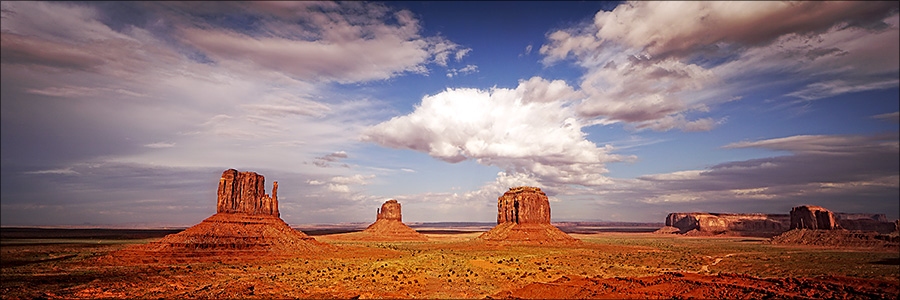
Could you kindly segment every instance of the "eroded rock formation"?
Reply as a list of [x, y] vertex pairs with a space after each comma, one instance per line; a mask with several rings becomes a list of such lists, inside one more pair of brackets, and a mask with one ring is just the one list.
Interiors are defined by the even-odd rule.
[[656, 232], [661, 233], [670, 233], [674, 232], [673, 228], [677, 228], [679, 233], [683, 234], [688, 233], [700, 235], [719, 234], [772, 237], [793, 229], [812, 229], [824, 230], [843, 229], [859, 231], [873, 231], [883, 234], [890, 233], [898, 227], [894, 222], [888, 222], [885, 214], [859, 213], [834, 213], [827, 209], [819, 206], [806, 205], [794, 207], [789, 214], [763, 214], [759, 213], [739, 214], [697, 212], [681, 213], [671, 213], [666, 216], [666, 227]]
[[540, 188], [523, 186], [511, 188], [498, 199], [498, 209], [497, 226], [479, 236], [477, 239], [491, 241], [522, 242], [549, 243], [569, 243], [578, 241], [550, 224], [550, 212], [549, 199]]
[[217, 213], [239, 213], [271, 215], [277, 217], [281, 217], [278, 209], [277, 194], [278, 184], [274, 181], [272, 197], [265, 193], [265, 177], [254, 172], [239, 172], [234, 169], [230, 169], [223, 172], [219, 182], [217, 197]]
[[686, 233], [692, 231], [700, 233], [716, 234], [731, 233], [740, 235], [761, 236], [772, 236], [788, 230], [790, 223], [790, 219], [789, 215], [777, 214], [737, 214], [694, 212], [692, 213], [670, 213], [666, 219], [666, 226], [674, 227], [679, 229], [680, 233]]
[[885, 214], [848, 213], [847, 213], [835, 213], [835, 217], [840, 228], [849, 230], [866, 231], [875, 231], [884, 234], [894, 232], [896, 227], [894, 222], [888, 221], [888, 220]]
[[512, 188], [498, 199], [498, 216], [497, 221], [499, 225], [505, 222], [510, 222], [518, 224], [550, 224], [550, 209], [548, 197], [540, 188], [523, 186]]
[[351, 235], [351, 238], [359, 240], [396, 241], [426, 241], [427, 237], [417, 232], [402, 222], [401, 204], [396, 200], [392, 199], [383, 203], [376, 216], [376, 222], [367, 227], [364, 231], [357, 235]]
[[382, 204], [381, 208], [377, 212], [376, 220], [394, 220], [402, 222], [401, 204], [396, 200], [392, 199]]
[[790, 213], [791, 221], [790, 229], [816, 229], [831, 230], [840, 228], [836, 220], [834, 213], [824, 207], [811, 205], [793, 207]]
[[172, 234], [148, 244], [132, 246], [114, 253], [113, 257], [145, 262], [213, 260], [214, 261], [267, 259], [281, 257], [293, 257], [309, 253], [321, 253], [334, 250], [332, 246], [321, 243], [301, 232], [292, 228], [279, 217], [277, 197], [277, 181], [274, 185], [272, 198], [265, 193], [265, 177], [254, 172], [239, 172], [233, 168], [223, 172], [219, 185], [217, 199], [217, 213], [199, 223], [176, 234]]

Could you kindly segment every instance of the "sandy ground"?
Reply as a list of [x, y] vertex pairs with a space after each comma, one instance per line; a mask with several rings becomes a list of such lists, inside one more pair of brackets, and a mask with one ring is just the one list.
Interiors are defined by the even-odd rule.
[[130, 239], [105, 236], [98, 238], [3, 238], [0, 244], [0, 294], [4, 299], [45, 298], [388, 298], [630, 298], [685, 297], [718, 298], [806, 297], [821, 298], [893, 298], [900, 292], [900, 253], [894, 249], [838, 248], [774, 245], [761, 238], [722, 237], [690, 237], [636, 233], [571, 234], [582, 243], [563, 245], [539, 245], [475, 242], [479, 232], [452, 234], [426, 234], [428, 241], [387, 242], [355, 241], [341, 234], [315, 236], [316, 240], [336, 246], [334, 252], [289, 258], [245, 257], [182, 263], [129, 263], [110, 258], [109, 254], [134, 244], [148, 243], [156, 238]]

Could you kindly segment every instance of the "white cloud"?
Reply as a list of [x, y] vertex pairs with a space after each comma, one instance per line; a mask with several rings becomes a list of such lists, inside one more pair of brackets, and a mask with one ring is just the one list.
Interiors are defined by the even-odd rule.
[[461, 61], [472, 49], [470, 48], [465, 48], [458, 50], [455, 55], [455, 58], [457, 62]]
[[[847, 93], [896, 87], [898, 64], [897, 4], [889, 2], [627, 2], [610, 11], [599, 11], [591, 24], [556, 31], [548, 34], [548, 42], [539, 49], [546, 65], [570, 58], [586, 70], [580, 87], [585, 99], [576, 107], [583, 118], [601, 118], [600, 124], [623, 122], [634, 124], [637, 129], [700, 131], [710, 130], [723, 121], [706, 118], [691, 120], [686, 117], [695, 112], [706, 112], [713, 105], [738, 99], [748, 91], [774, 85], [800, 89], [787, 92], [787, 96], [810, 100]], [[825, 79], [825, 75], [842, 77], [840, 81]]]
[[369, 179], [375, 178], [375, 175], [366, 175], [356, 174], [351, 176], [339, 176], [333, 177], [330, 181], [333, 183], [344, 184], [363, 185], [367, 184]]
[[871, 117], [874, 118], [884, 120], [891, 121], [895, 123], [900, 123], [900, 112], [892, 112], [894, 113], [889, 113], [881, 114], [873, 116]]
[[159, 142], [155, 143], [145, 144], [144, 147], [156, 149], [166, 148], [170, 148], [175, 146], [175, 143], [168, 143], [162, 142]]
[[[405, 73], [428, 73], [426, 65], [432, 62], [446, 67], [448, 57], [452, 52], [460, 60], [467, 50], [452, 42], [441, 37], [421, 37], [419, 24], [409, 11], [392, 11], [383, 5], [372, 3], [333, 3], [329, 5], [292, 4], [276, 5], [265, 3], [224, 5], [260, 19], [241, 29], [210, 28], [201, 26], [181, 28], [180, 33], [181, 41], [202, 51], [214, 61], [237, 68], [249, 67], [261, 70], [273, 70], [303, 81], [333, 81], [347, 83], [386, 79]], [[192, 9], [215, 9], [190, 7]], [[275, 9], [283, 11], [272, 14]]]
[[66, 168], [64, 169], [55, 169], [45, 170], [31, 171], [25, 172], [25, 174], [38, 175], [48, 174], [55, 175], [81, 175], [77, 171], [73, 170], [70, 168]]
[[469, 74], [473, 73], [478, 72], [478, 66], [469, 64], [464, 67], [460, 69], [456, 69], [454, 68], [448, 69], [448, 73], [445, 75], [450, 78], [451, 78], [460, 74]]
[[571, 87], [560, 81], [548, 81], [536, 77], [526, 81], [522, 81], [516, 89], [494, 88], [490, 90], [464, 89], [449, 89], [438, 94], [424, 97], [416, 110], [408, 115], [397, 117], [366, 129], [361, 138], [387, 147], [413, 149], [451, 163], [472, 159], [482, 164], [500, 167], [510, 173], [532, 174], [548, 182], [594, 185], [606, 183], [604, 163], [628, 159], [611, 153], [612, 146], [599, 147], [585, 138], [585, 134], [580, 130], [583, 126], [565, 102], [576, 95]]
[[350, 193], [351, 191], [348, 185], [340, 184], [328, 184], [327, 186], [328, 190], [333, 191], [331, 192], [346, 193]]

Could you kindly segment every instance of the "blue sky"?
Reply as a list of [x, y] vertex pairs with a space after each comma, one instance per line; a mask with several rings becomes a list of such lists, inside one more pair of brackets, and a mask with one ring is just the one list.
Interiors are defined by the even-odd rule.
[[9, 2], [2, 3], [2, 134], [0, 204], [1, 225], [188, 226], [214, 213], [215, 192], [221, 172], [229, 168], [258, 172], [278, 183], [282, 217], [289, 224], [370, 222], [382, 201], [395, 198], [402, 203], [406, 222], [496, 220], [496, 198], [513, 185], [537, 185], [550, 195], [553, 220], [662, 221], [667, 213], [686, 211], [787, 213], [793, 205], [814, 204], [840, 212], [884, 213], [895, 220], [900, 212], [900, 116], [900, 20], [897, 2], [676, 2], [241, 2], [203, 3], [107, 2], [103, 3]]

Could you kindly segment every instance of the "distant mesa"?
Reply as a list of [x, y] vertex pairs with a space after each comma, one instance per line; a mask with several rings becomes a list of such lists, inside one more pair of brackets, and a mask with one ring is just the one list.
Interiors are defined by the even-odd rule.
[[729, 234], [751, 236], [762, 236], [771, 237], [789, 229], [790, 223], [790, 216], [786, 214], [762, 214], [758, 213], [742, 214], [695, 212], [690, 213], [670, 213], [666, 219], [665, 227], [656, 233], [676, 233], [692, 235], [706, 235]]
[[252, 259], [295, 256], [299, 254], [324, 252], [331, 250], [333, 246], [319, 242], [300, 231], [293, 229], [280, 218], [277, 197], [277, 182], [274, 183], [272, 197], [265, 193], [265, 177], [254, 172], [240, 172], [230, 168], [223, 173], [219, 183], [217, 198], [217, 213], [199, 223], [179, 233], [170, 235], [149, 244], [133, 246], [114, 253], [113, 256], [134, 259], [146, 262], [165, 260], [185, 261], [202, 260]]
[[547, 243], [571, 243], [579, 241], [550, 224], [550, 212], [549, 199], [540, 188], [523, 186], [511, 188], [498, 199], [498, 207], [497, 226], [481, 235], [476, 239], [487, 241], [518, 242], [530, 242], [542, 244]]
[[382, 204], [381, 208], [377, 210], [376, 217], [376, 221], [361, 232], [348, 234], [338, 239], [348, 239], [370, 241], [426, 241], [429, 239], [424, 235], [419, 233], [402, 222], [401, 204], [396, 200], [391, 199]]
[[732, 213], [684, 212], [671, 213], [666, 216], [666, 226], [655, 232], [663, 234], [674, 233], [692, 235], [726, 235], [772, 237], [793, 229], [829, 230], [842, 229], [864, 231], [874, 231], [880, 234], [887, 234], [895, 230], [896, 226], [895, 222], [889, 222], [884, 214], [848, 213], [835, 213], [821, 206], [807, 205], [793, 207], [789, 214], [770, 214], [754, 213], [736, 214]]

